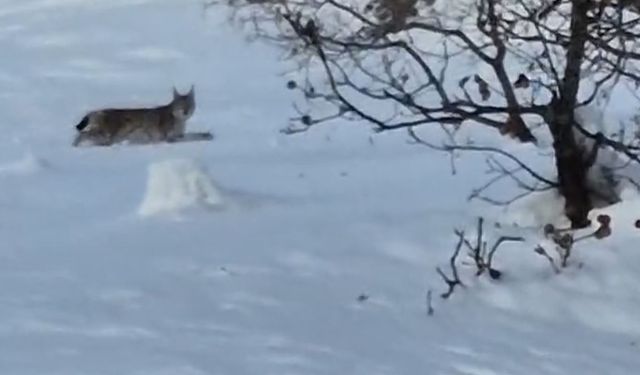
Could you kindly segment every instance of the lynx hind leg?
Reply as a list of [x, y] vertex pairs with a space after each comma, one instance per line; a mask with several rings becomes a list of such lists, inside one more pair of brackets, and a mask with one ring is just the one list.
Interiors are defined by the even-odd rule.
[[80, 146], [86, 143], [89, 145], [100, 146], [109, 146], [113, 143], [110, 138], [102, 132], [93, 129], [85, 131], [79, 132], [74, 139], [73, 146], [76, 147]]
[[80, 133], [76, 135], [72, 143], [73, 148], [74, 147], [78, 147], [81, 143], [83, 139], [82, 134], [83, 133]]
[[90, 142], [90, 138], [88, 137], [88, 133], [84, 132], [79, 132], [75, 137], [72, 144], [74, 147], [78, 147], [83, 145]]

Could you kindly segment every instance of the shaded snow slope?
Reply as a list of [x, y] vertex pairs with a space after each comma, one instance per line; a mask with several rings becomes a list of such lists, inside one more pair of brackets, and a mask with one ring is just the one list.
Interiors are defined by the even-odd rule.
[[[505, 273], [502, 281], [475, 280], [470, 269], [461, 270], [467, 286], [445, 303], [436, 296], [444, 287], [433, 268], [445, 265], [455, 243], [454, 226], [471, 230], [478, 212], [506, 223], [507, 214], [465, 203], [470, 184], [485, 181], [482, 157], [461, 158], [457, 176], [450, 176], [447, 156], [407, 145], [402, 134], [379, 135], [370, 144], [366, 127], [341, 126], [292, 137], [279, 135], [290, 110], [274, 52], [257, 45], [246, 45], [238, 31], [227, 28], [217, 14], [204, 17], [200, 3], [178, 0], [128, 1], [1, 0], [0, 39], [5, 57], [0, 71], [2, 136], [0, 151], [0, 374], [182, 375], [219, 374], [437, 374], [448, 375], [635, 374], [640, 366], [640, 310], [637, 231], [632, 225], [640, 203], [633, 199], [605, 210], [614, 216], [614, 239], [577, 247], [574, 266], [557, 276], [532, 249], [539, 236], [533, 228], [539, 216], [514, 215], [509, 218], [527, 217], [527, 227], [517, 230], [531, 239], [526, 244], [508, 244], [497, 254], [496, 265]], [[195, 82], [199, 105], [189, 129], [215, 132], [215, 141], [138, 147], [72, 148], [73, 126], [89, 108], [118, 105], [151, 105], [169, 100], [173, 84], [184, 87]], [[169, 215], [139, 216], [138, 211], [147, 191], [149, 167], [159, 167], [164, 178], [152, 183], [155, 206], [177, 191], [190, 205], [202, 190], [215, 197], [210, 181], [226, 203], [224, 210], [185, 210], [178, 221]], [[183, 176], [206, 170], [207, 190], [180, 189]], [[433, 289], [435, 314], [427, 317], [426, 292]], [[178, 173], [169, 160], [181, 160], [188, 173]], [[528, 207], [541, 207], [555, 201], [542, 198]], [[490, 230], [491, 237], [513, 228]]]

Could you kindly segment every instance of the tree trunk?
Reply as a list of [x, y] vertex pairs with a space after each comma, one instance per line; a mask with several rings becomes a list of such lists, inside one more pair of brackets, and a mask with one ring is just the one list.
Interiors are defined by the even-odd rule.
[[590, 19], [587, 15], [592, 4], [591, 0], [572, 0], [570, 34], [569, 44], [566, 53], [566, 62], [564, 74], [559, 89], [559, 94], [551, 103], [551, 113], [547, 121], [554, 141], [554, 147], [558, 177], [558, 188], [565, 200], [565, 213], [571, 222], [572, 228], [582, 228], [590, 225], [587, 216], [592, 207], [587, 184], [587, 172], [589, 168], [585, 159], [584, 151], [576, 142], [574, 131], [574, 111], [576, 107], [581, 78], [581, 67], [583, 63]]
[[556, 155], [556, 166], [558, 174], [558, 188], [561, 194], [565, 199], [565, 213], [571, 223], [572, 228], [584, 228], [590, 224], [587, 218], [588, 214], [593, 207], [587, 186], [586, 176], [587, 172], [585, 164], [580, 151], [575, 149], [575, 140], [572, 146], [567, 140], [553, 142]]
[[572, 228], [583, 228], [589, 225], [588, 214], [593, 207], [588, 187], [587, 174], [589, 167], [585, 159], [585, 151], [576, 141], [573, 126], [573, 108], [557, 103], [552, 109], [552, 114], [549, 125], [554, 140], [553, 144], [558, 180], [558, 190], [565, 200], [565, 214], [570, 221]]

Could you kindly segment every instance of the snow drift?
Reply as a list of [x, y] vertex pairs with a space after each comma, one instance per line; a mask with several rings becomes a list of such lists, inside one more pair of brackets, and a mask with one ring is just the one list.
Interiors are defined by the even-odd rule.
[[201, 165], [190, 159], [170, 159], [151, 164], [149, 168], [147, 186], [144, 198], [139, 208], [138, 213], [143, 216], [147, 216], [166, 213], [177, 213], [186, 209], [201, 208], [209, 209], [221, 207], [223, 203], [222, 195], [212, 179]]

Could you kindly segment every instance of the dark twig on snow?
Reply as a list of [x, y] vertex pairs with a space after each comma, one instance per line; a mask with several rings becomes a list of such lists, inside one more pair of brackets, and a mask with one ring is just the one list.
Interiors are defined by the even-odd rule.
[[434, 312], [434, 310], [432, 302], [432, 294], [433, 294], [431, 289], [430, 288], [427, 292], [426, 298], [427, 314], [429, 316], [433, 316]]
[[556, 273], [560, 272], [562, 268], [568, 267], [570, 259], [573, 253], [574, 245], [579, 242], [592, 238], [600, 240], [611, 236], [611, 219], [609, 215], [603, 214], [599, 214], [596, 219], [598, 226], [594, 231], [577, 237], [575, 235], [576, 231], [570, 228], [557, 228], [551, 224], [544, 225], [544, 233], [545, 237], [551, 239], [555, 245], [555, 250], [558, 254], [559, 260], [558, 259], [559, 267], [553, 257], [539, 244], [534, 250], [537, 254], [541, 255], [547, 259]]
[[[468, 250], [468, 255], [473, 261], [476, 268], [476, 276], [482, 275], [486, 270], [492, 279], [499, 279], [502, 273], [493, 266], [493, 260], [496, 253], [500, 246], [506, 242], [523, 242], [524, 238], [517, 236], [501, 236], [495, 241], [489, 251], [487, 241], [485, 241], [483, 231], [484, 220], [481, 216], [477, 222], [477, 234], [475, 246], [465, 238], [463, 242], [466, 246]], [[457, 230], [456, 235], [464, 237], [464, 233]]]
[[552, 256], [550, 256], [542, 246], [538, 245], [534, 250], [536, 253], [546, 258], [549, 262], [551, 266], [555, 273], [557, 273], [557, 274], [561, 272], [560, 268], [556, 265], [555, 261]]
[[477, 222], [476, 233], [476, 238], [474, 243], [467, 238], [464, 231], [455, 229], [454, 233], [459, 238], [453, 254], [450, 259], [450, 265], [452, 276], [448, 277], [440, 268], [436, 269], [439, 275], [443, 278], [449, 289], [441, 297], [447, 299], [454, 291], [457, 285], [464, 286], [460, 279], [456, 263], [463, 244], [467, 250], [467, 255], [472, 261], [476, 269], [475, 275], [479, 276], [487, 272], [492, 279], [496, 280], [501, 278], [502, 273], [492, 265], [495, 255], [502, 244], [506, 242], [523, 242], [524, 238], [516, 236], [501, 236], [489, 247], [487, 242], [484, 238], [484, 218], [480, 217]]
[[460, 280], [456, 262], [461, 250], [464, 239], [464, 236], [459, 236], [459, 239], [454, 251], [449, 261], [451, 272], [451, 277], [447, 276], [444, 272], [440, 267], [436, 267], [437, 272], [448, 286], [448, 290], [440, 295], [444, 299], [448, 299], [452, 294], [455, 290], [456, 286], [464, 287], [464, 285]]

